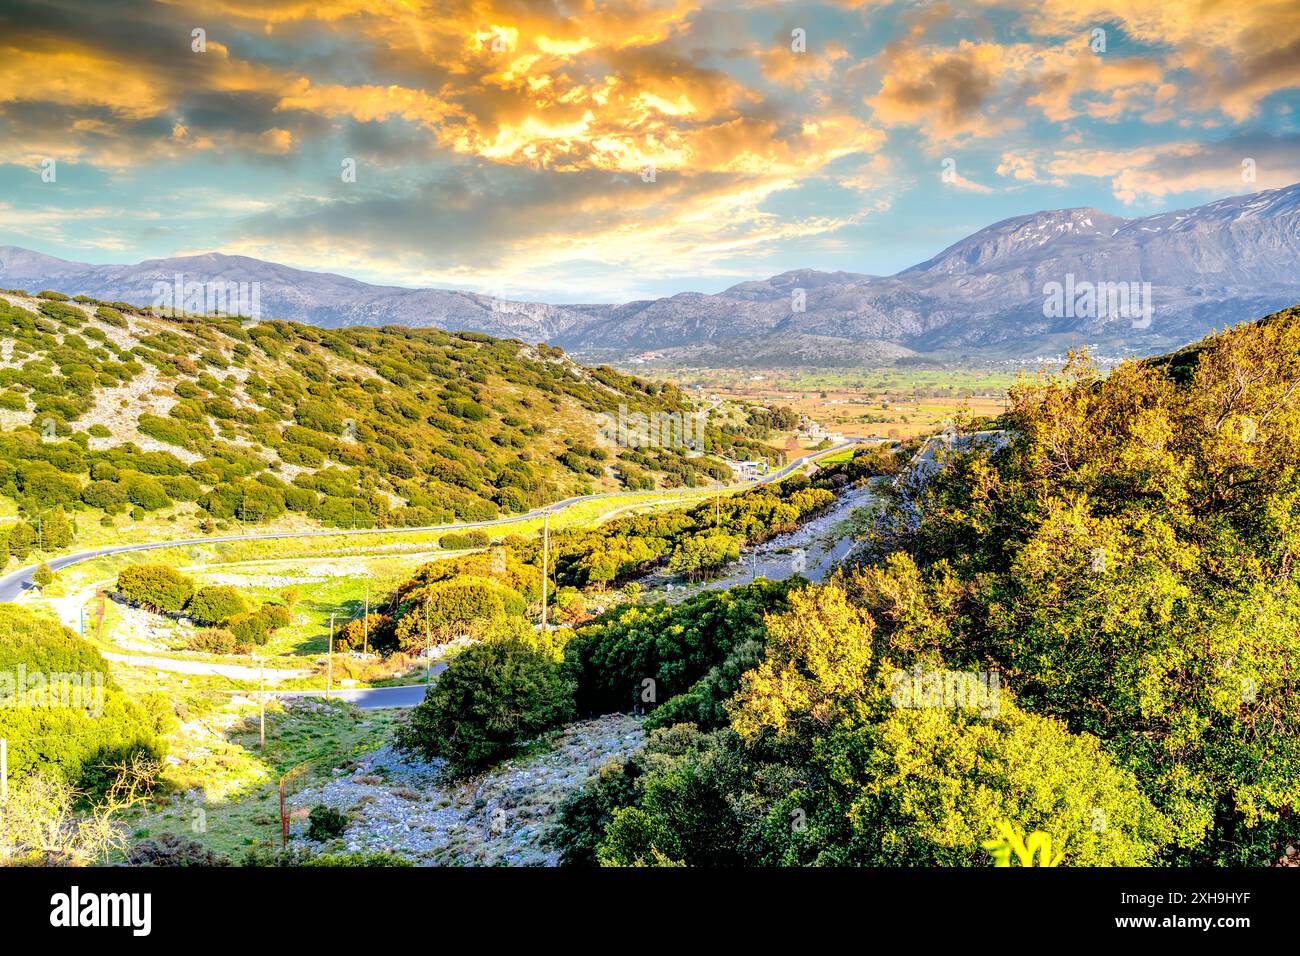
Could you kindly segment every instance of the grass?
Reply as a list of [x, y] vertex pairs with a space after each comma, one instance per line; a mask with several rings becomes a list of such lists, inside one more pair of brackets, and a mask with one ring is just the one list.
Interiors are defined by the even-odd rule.
[[231, 856], [236, 863], [248, 848], [280, 845], [279, 782], [282, 775], [293, 773], [286, 787], [290, 793], [330, 776], [330, 769], [390, 741], [398, 715], [390, 711], [361, 711], [346, 704], [318, 702], [311, 707], [270, 705], [266, 712], [266, 750], [259, 748], [257, 707], [230, 703], [223, 708], [210, 708], [201, 687], [178, 687], [179, 701], [187, 709], [205, 707], [206, 718], [188, 721], [172, 739], [181, 762], [164, 770], [162, 796], [125, 817], [134, 841], [169, 832], [193, 839], [212, 850]]

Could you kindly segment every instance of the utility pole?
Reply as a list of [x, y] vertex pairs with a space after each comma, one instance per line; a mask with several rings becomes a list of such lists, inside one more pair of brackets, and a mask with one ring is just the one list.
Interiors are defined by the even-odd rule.
[[430, 597], [426, 596], [425, 608], [426, 626], [426, 647], [425, 651], [426, 661], [426, 687], [431, 683], [431, 664], [432, 660], [431, 647]]
[[541, 611], [541, 627], [542, 631], [547, 631], [547, 600], [549, 533], [549, 512], [545, 512], [544, 517], [544, 527], [542, 557], [542, 588]]
[[369, 583], [367, 582], [365, 594], [365, 601], [363, 623], [363, 631], [364, 635], [363, 642], [363, 654], [368, 655], [368, 628], [369, 606]]
[[264, 676], [264, 663], [262, 663], [260, 668], [259, 677], [259, 727], [260, 749], [265, 751], [265, 699]]
[[332, 662], [333, 650], [334, 628], [334, 620], [335, 616], [332, 611], [330, 618], [330, 623], [329, 642], [327, 658], [327, 681], [326, 700], [330, 699], [332, 688]]
[[0, 805], [7, 803], [7, 739], [0, 737]]

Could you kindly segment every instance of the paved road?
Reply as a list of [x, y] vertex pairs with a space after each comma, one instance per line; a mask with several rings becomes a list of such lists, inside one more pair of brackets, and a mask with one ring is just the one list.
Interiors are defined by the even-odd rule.
[[[268, 540], [328, 536], [439, 531], [454, 532], [516, 523], [555, 513], [579, 503], [612, 497], [641, 496], [658, 496], [697, 493], [704, 489], [697, 487], [680, 489], [660, 489], [638, 492], [613, 492], [572, 497], [522, 515], [483, 521], [408, 528], [385, 528], [258, 533], [162, 541], [105, 547], [89, 551], [77, 552], [50, 559], [47, 564], [55, 571], [92, 559], [121, 553], [156, 549], [264, 539]], [[754, 481], [725, 486], [720, 490], [733, 491], [779, 480], [813, 459], [849, 448], [859, 443], [849, 442], [798, 458], [781, 469]], [[33, 587], [33, 577], [37, 564], [12, 572], [0, 579], [0, 602], [13, 601], [24, 591]]]
[[[330, 698], [347, 701], [364, 710], [392, 708], [413, 708], [424, 700], [427, 685], [421, 684], [359, 689], [335, 689], [330, 693]], [[307, 690], [305, 691], [277, 691], [273, 694], [280, 699], [310, 697], [325, 697], [324, 690]], [[442, 662], [433, 666], [433, 674], [436, 676], [446, 669], [448, 663]], [[246, 695], [250, 692], [240, 691]]]

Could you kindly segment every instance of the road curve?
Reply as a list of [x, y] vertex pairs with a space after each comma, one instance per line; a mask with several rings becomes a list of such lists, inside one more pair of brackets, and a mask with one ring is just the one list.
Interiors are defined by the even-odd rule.
[[[650, 496], [697, 493], [705, 489], [697, 486], [693, 488], [659, 489], [635, 492], [620, 491], [571, 497], [521, 515], [475, 522], [465, 522], [431, 526], [396, 528], [334, 529], [294, 532], [257, 533], [160, 541], [107, 547], [59, 556], [48, 561], [50, 568], [55, 571], [86, 561], [115, 554], [164, 548], [223, 543], [247, 540], [267, 540], [311, 537], [440, 531], [454, 532], [516, 523], [552, 514], [579, 503], [611, 497]], [[780, 469], [755, 481], [722, 486], [719, 490], [734, 491], [780, 480], [813, 459], [851, 448], [859, 442], [847, 442], [839, 445], [803, 456]], [[11, 602], [34, 585], [33, 576], [38, 565], [30, 565], [0, 578], [0, 602]]]

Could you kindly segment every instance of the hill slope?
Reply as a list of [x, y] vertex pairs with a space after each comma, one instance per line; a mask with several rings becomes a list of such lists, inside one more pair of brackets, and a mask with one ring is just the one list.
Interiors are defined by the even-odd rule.
[[[273, 520], [296, 512], [304, 523], [341, 527], [414, 526], [497, 517], [578, 493], [701, 483], [731, 475], [715, 455], [695, 453], [677, 439], [644, 449], [617, 443], [602, 414], [685, 414], [691, 405], [676, 388], [577, 365], [556, 348], [433, 330], [355, 328], [329, 331], [285, 322], [243, 323], [229, 317], [164, 318], [126, 309], [4, 292], [0, 309], [0, 506], [29, 516], [86, 512], [109, 523], [129, 509], [136, 518], [164, 516], [184, 524]], [[765, 433], [765, 412], [723, 409], [707, 421], [701, 441], [705, 451], [778, 458], [779, 453], [753, 440]]]

